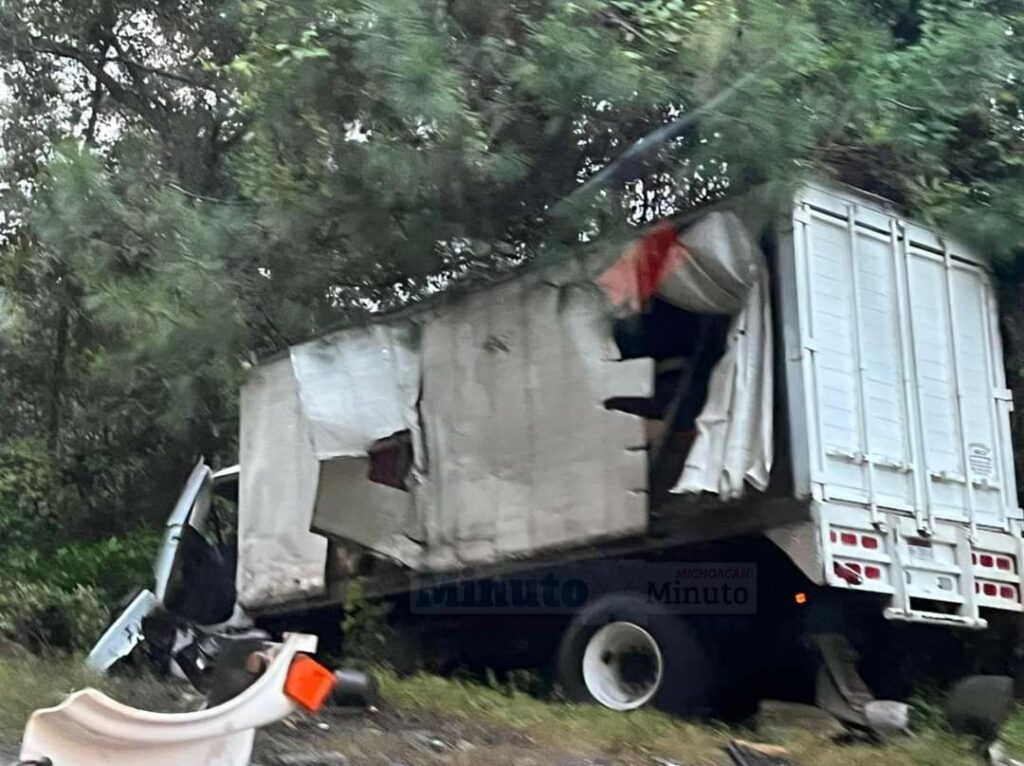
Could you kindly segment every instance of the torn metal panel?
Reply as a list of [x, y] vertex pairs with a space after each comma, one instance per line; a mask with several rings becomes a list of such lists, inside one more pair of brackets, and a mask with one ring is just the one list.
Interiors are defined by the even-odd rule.
[[150, 590], [142, 590], [122, 613], [108, 628], [97, 642], [85, 660], [86, 667], [95, 672], [105, 672], [119, 660], [129, 654], [145, 638], [142, 626], [143, 621], [159, 604], [159, 599]]
[[372, 443], [395, 432], [417, 428], [416, 403], [419, 393], [418, 327], [409, 321], [346, 329], [291, 348], [290, 353], [297, 381], [302, 413], [307, 422], [316, 457], [321, 460], [343, 457], [365, 456]]
[[702, 216], [680, 233], [673, 222], [662, 222], [626, 249], [622, 256], [596, 279], [613, 305], [631, 313], [640, 312], [655, 294], [675, 306], [695, 313], [732, 315], [742, 310], [750, 289], [759, 281], [763, 257], [740, 217], [732, 212], [714, 211]]
[[[297, 380], [301, 413], [308, 426], [314, 452], [320, 463], [318, 485], [312, 524], [314, 530], [350, 540], [414, 568], [419, 565], [420, 547], [410, 539], [417, 529], [412, 494], [385, 483], [371, 480], [372, 451], [398, 433], [409, 434], [410, 448], [422, 457], [422, 450], [414, 449], [420, 438], [417, 408], [420, 386], [419, 327], [409, 321], [346, 329], [292, 348], [290, 353]], [[404, 477], [389, 477], [390, 485], [401, 484]]]
[[369, 457], [340, 457], [321, 463], [319, 485], [312, 527], [315, 532], [347, 539], [413, 568], [418, 568], [422, 555], [422, 546], [410, 538], [409, 534], [415, 527], [413, 496], [410, 492], [369, 480]]
[[824, 568], [824, 558], [817, 521], [802, 521], [795, 524], [776, 527], [765, 532], [766, 537], [779, 547], [810, 581], [817, 585], [825, 585]]
[[210, 506], [211, 477], [212, 471], [201, 459], [191, 473], [165, 524], [165, 530], [154, 566], [155, 584], [155, 596], [158, 601], [163, 601], [166, 597], [168, 585], [177, 560], [178, 549], [183, 529], [186, 524], [201, 525]]
[[679, 242], [687, 252], [679, 267], [666, 273], [657, 287], [658, 295], [673, 304], [698, 313], [723, 314], [737, 314], [746, 306], [749, 292], [760, 281], [764, 266], [763, 256], [740, 217], [732, 212], [716, 211], [706, 214], [680, 233]]
[[241, 474], [238, 534], [239, 561], [236, 582], [239, 602], [245, 608], [258, 608], [323, 592], [327, 552], [327, 540], [309, 530], [317, 491], [319, 464], [313, 451], [309, 427], [300, 410], [297, 386], [290, 357], [284, 357], [265, 364], [253, 370], [241, 393], [240, 463], [245, 467]]
[[611, 395], [648, 395], [652, 376], [650, 359], [618, 363], [605, 299], [579, 269], [569, 264], [559, 274], [529, 275], [462, 298], [426, 319], [423, 340], [423, 390], [421, 408], [430, 467], [416, 493], [417, 511], [425, 526], [429, 569], [446, 569], [462, 564], [490, 562], [560, 546], [575, 546], [599, 539], [639, 533], [646, 529], [646, 460], [642, 419], [604, 409], [603, 401]]

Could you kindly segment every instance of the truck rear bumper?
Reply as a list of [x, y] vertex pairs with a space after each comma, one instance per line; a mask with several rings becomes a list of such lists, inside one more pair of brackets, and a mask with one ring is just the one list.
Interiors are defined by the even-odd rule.
[[1024, 548], [1020, 521], [1010, 520], [1006, 528], [973, 527], [965, 522], [935, 519], [929, 532], [920, 531], [913, 515], [879, 509], [876, 524], [867, 508], [835, 502], [816, 502], [812, 510], [817, 519], [824, 582], [831, 587], [871, 592], [889, 597], [884, 616], [896, 620], [980, 629], [987, 627], [982, 608], [1024, 613], [1022, 567]]

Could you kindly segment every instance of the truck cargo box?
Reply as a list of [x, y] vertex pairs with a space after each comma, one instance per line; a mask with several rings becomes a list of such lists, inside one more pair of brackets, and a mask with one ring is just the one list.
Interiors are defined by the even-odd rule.
[[[779, 215], [731, 204], [655, 227], [622, 255], [600, 254], [522, 270], [482, 289], [450, 295], [303, 343], [254, 369], [243, 391], [238, 592], [247, 608], [326, 592], [326, 537], [377, 555], [412, 573], [440, 573], [646, 539], [685, 533], [692, 508], [699, 508], [702, 537], [734, 535], [744, 514], [759, 519], [745, 531], [764, 531], [817, 583], [875, 592], [888, 601], [890, 616], [981, 626], [980, 607], [1021, 610], [1021, 513], [1016, 500], [1006, 392], [994, 301], [985, 260], [961, 245], [902, 218], [884, 201], [850, 190], [808, 184]], [[780, 496], [801, 513], [765, 517], [764, 497]]]

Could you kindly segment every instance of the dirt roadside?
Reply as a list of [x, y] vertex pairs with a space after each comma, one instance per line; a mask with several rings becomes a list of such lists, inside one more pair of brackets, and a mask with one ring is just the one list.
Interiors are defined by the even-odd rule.
[[[733, 738], [767, 741], [786, 747], [795, 766], [835, 765], [840, 766], [912, 766], [916, 764], [978, 766], [982, 763], [976, 742], [951, 732], [936, 721], [925, 722], [913, 737], [902, 738], [884, 746], [862, 742], [839, 742], [824, 727], [806, 724], [773, 734], [748, 726], [686, 721], [646, 709], [625, 715], [594, 706], [581, 706], [539, 699], [522, 692], [425, 674], [403, 677], [381, 671], [381, 702], [374, 708], [329, 708], [316, 715], [297, 714], [258, 732], [252, 764], [259, 766], [640, 766], [719, 766], [730, 763], [722, 748]], [[200, 700], [190, 687], [147, 676], [88, 677], [75, 661], [0, 662], [0, 766], [5, 766], [17, 757], [17, 741], [31, 710], [58, 703], [70, 691], [96, 684], [111, 696], [133, 706], [155, 710], [193, 709]], [[1024, 751], [1024, 713], [1016, 714], [1005, 731], [1016, 755]]]
[[446, 719], [442, 716], [410, 716], [391, 711], [363, 711], [342, 709], [330, 711], [322, 715], [296, 717], [261, 731], [257, 738], [253, 765], [278, 766], [301, 763], [305, 766], [313, 764], [359, 766], [467, 766], [481, 764], [492, 766], [615, 766], [655, 761], [636, 761], [636, 753], [625, 759], [601, 752], [598, 747], [557, 747], [530, 737], [527, 733], [513, 729]]

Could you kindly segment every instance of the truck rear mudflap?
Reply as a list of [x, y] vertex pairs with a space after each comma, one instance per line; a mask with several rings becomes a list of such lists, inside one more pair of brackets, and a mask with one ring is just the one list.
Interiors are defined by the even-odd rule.
[[814, 504], [819, 523], [825, 583], [834, 587], [882, 594], [890, 599], [884, 613], [888, 619], [980, 629], [988, 627], [982, 609], [995, 609], [1021, 613], [1023, 585], [1021, 564], [1024, 559], [1024, 540], [1021, 536], [1020, 521], [1010, 519], [1006, 528], [990, 528], [951, 521], [936, 520], [928, 535], [923, 537], [913, 517], [881, 510], [881, 524], [872, 523], [871, 513], [862, 507], [830, 502], [819, 502]]

